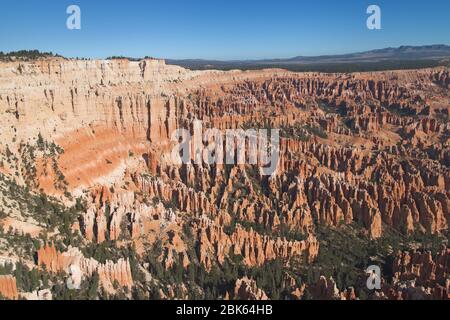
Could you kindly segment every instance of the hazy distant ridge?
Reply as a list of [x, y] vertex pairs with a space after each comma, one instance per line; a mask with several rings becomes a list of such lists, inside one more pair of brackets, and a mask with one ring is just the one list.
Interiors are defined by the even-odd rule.
[[229, 66], [241, 67], [270, 66], [276, 65], [281, 67], [286, 66], [303, 66], [323, 64], [354, 64], [381, 63], [385, 61], [393, 62], [398, 61], [419, 61], [423, 60], [436, 61], [450, 58], [450, 46], [441, 44], [439, 45], [415, 46], [403, 46], [396, 48], [387, 48], [355, 53], [336, 55], [310, 56], [298, 56], [286, 59], [243, 60], [222, 61], [218, 60], [192, 59], [177, 60], [173, 59], [167, 59], [167, 63], [194, 68], [221, 68]]

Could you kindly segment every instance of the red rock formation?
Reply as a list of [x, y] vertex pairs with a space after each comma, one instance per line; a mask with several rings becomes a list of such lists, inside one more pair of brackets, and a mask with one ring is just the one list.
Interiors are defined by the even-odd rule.
[[[242, 255], [245, 266], [259, 266], [277, 258], [287, 264], [291, 258], [298, 258], [304, 263], [312, 262], [318, 256], [319, 244], [315, 234], [318, 226], [338, 227], [358, 222], [372, 239], [380, 238], [391, 228], [406, 234], [422, 231], [443, 235], [447, 230], [450, 213], [450, 185], [448, 136], [450, 131], [448, 101], [449, 73], [447, 68], [347, 74], [294, 73], [278, 70], [242, 72], [190, 71], [150, 59], [139, 61], [85, 61], [51, 59], [33, 62], [0, 63], [0, 128], [0, 140], [15, 149], [18, 131], [23, 141], [31, 141], [39, 134], [61, 146], [65, 153], [53, 159], [68, 181], [68, 191], [87, 196], [87, 208], [74, 230], [80, 230], [86, 240], [99, 243], [109, 239], [119, 246], [121, 242], [137, 244], [141, 249], [159, 237], [163, 244], [160, 260], [167, 270], [179, 259], [185, 268], [191, 263], [180, 235], [187, 225], [192, 232], [192, 243], [202, 265], [208, 269], [233, 255]], [[179, 127], [193, 132], [195, 119], [222, 131], [239, 128], [281, 128], [278, 169], [271, 177], [263, 176], [258, 165], [213, 165], [202, 163], [176, 164], [169, 160], [174, 141], [170, 141], [171, 134]], [[449, 285], [443, 282], [443, 254], [435, 261], [427, 254], [412, 253], [396, 259], [396, 280], [401, 283], [376, 294], [378, 298], [391, 297], [445, 296]], [[132, 283], [129, 261], [123, 260], [101, 264], [73, 250], [61, 254], [51, 245], [38, 250], [38, 265], [53, 272], [66, 270], [73, 263], [79, 264], [87, 276], [99, 271], [102, 285], [110, 291], [114, 282], [130, 287]], [[287, 279], [293, 297], [300, 298], [310, 288], [319, 299], [354, 299], [354, 289], [339, 293], [332, 279], [321, 278], [314, 288], [298, 285]], [[54, 187], [55, 169], [47, 177], [45, 160], [37, 159], [37, 185], [47, 193], [62, 196], [63, 191]], [[242, 279], [237, 285], [243, 296], [261, 296], [251, 279]], [[16, 171], [4, 162], [2, 172]], [[431, 288], [432, 292], [420, 289], [415, 283]], [[415, 281], [414, 286], [401, 281]]]
[[38, 267], [42, 268], [45, 266], [46, 270], [51, 271], [49, 272], [67, 271], [70, 264], [75, 262], [76, 257], [71, 256], [62, 254], [52, 245], [46, 245], [40, 248], [37, 252], [37, 257]]
[[235, 284], [234, 292], [233, 296], [235, 300], [269, 300], [266, 294], [262, 289], [258, 288], [255, 280], [244, 277], [245, 278], [238, 279]]
[[98, 272], [101, 285], [107, 289], [112, 287], [116, 281], [122, 287], [127, 287], [131, 289], [133, 282], [129, 260], [120, 259], [115, 263], [107, 260], [105, 264], [99, 264], [96, 272]]
[[448, 276], [450, 272], [450, 268], [448, 263], [450, 250], [444, 247], [437, 255], [434, 260], [430, 252], [399, 252], [396, 256], [393, 263], [393, 275], [392, 284], [382, 283], [382, 293], [377, 297], [383, 299], [408, 300], [446, 300], [450, 299], [450, 283]]
[[316, 285], [309, 289], [314, 299], [321, 300], [356, 300], [356, 297], [354, 288], [349, 288], [341, 292], [339, 290], [336, 285], [335, 281], [331, 278], [327, 280], [324, 276], [321, 276], [319, 280]]
[[306, 261], [312, 262], [318, 254], [319, 245], [317, 239], [311, 234], [306, 241], [289, 241], [281, 238], [273, 239], [267, 236], [263, 236], [251, 229], [247, 231], [238, 224], [234, 233], [228, 235], [224, 232], [222, 227], [215, 225], [210, 221], [203, 219], [198, 227], [199, 237], [199, 246], [198, 250], [200, 262], [209, 270], [216, 260], [221, 264], [230, 253], [243, 256], [243, 263], [249, 266], [261, 265], [265, 262], [275, 259], [281, 259], [286, 261], [290, 258], [296, 257], [300, 258], [306, 256]]
[[68, 272], [69, 265], [78, 265], [84, 276], [90, 277], [95, 273], [99, 273], [100, 283], [106, 291], [113, 292], [113, 285], [115, 281], [122, 287], [126, 287], [131, 288], [133, 284], [130, 263], [128, 259], [119, 259], [117, 262], [107, 261], [103, 264], [91, 258], [89, 259], [85, 258], [79, 250], [72, 248], [69, 251], [62, 253], [58, 251], [52, 246], [46, 246], [38, 250], [38, 266], [42, 268], [43, 267], [52, 272], [60, 272], [58, 271]]
[[18, 293], [16, 283], [16, 279], [12, 276], [10, 276], [0, 275], [0, 295], [5, 298], [8, 299], [13, 300], [17, 300], [19, 296], [18, 297]]
[[430, 252], [421, 253], [419, 252], [411, 252], [413, 253], [406, 252], [398, 253], [393, 264], [393, 268], [394, 278], [399, 281], [402, 280], [410, 280], [415, 279], [417, 284], [425, 285], [429, 286], [431, 284], [439, 283], [443, 285], [447, 279], [447, 277], [450, 273], [449, 258], [450, 260], [450, 249], [443, 248], [437, 255], [434, 260]]

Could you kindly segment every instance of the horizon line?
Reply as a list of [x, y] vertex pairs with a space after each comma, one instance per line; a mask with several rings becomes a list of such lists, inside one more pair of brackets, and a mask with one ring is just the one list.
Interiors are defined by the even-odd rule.
[[329, 57], [365, 53], [378, 50], [397, 49], [408, 47], [416, 48], [425, 47], [444, 46], [450, 48], [450, 44], [442, 43], [435, 43], [431, 44], [411, 45], [406, 44], [395, 46], [378, 47], [366, 50], [359, 50], [330, 54], [306, 55], [299, 54], [282, 57], [260, 58], [223, 59], [221, 58], [181, 58], [161, 57], [149, 55], [141, 56], [130, 56], [122, 54], [112, 54], [105, 57], [93, 56], [86, 56], [64, 55], [54, 51], [48, 51], [48, 49], [21, 49], [6, 51], [0, 50], [0, 52], [6, 55], [23, 51], [34, 51], [36, 50], [40, 53], [45, 53], [69, 59], [79, 59], [102, 60], [107, 60], [110, 58], [120, 58], [138, 60], [142, 60], [147, 58], [163, 60], [186, 61], [192, 60], [195, 61], [205, 61], [228, 62], [262, 61], [269, 60], [286, 60], [300, 57], [305, 58], [310, 58]]

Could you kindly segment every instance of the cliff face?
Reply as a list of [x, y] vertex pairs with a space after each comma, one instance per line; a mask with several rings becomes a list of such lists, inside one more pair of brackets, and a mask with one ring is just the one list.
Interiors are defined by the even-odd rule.
[[[2, 113], [0, 138], [3, 142], [3, 151], [8, 141], [22, 141], [26, 143], [37, 138], [40, 133], [45, 139], [57, 142], [65, 151], [59, 160], [60, 167], [71, 187], [89, 186], [99, 181], [110, 181], [119, 172], [124, 172], [124, 160], [128, 158], [129, 152], [144, 153], [146, 141], [157, 140], [161, 136], [166, 137], [169, 129], [165, 123], [164, 108], [169, 105], [162, 95], [170, 94], [172, 83], [191, 78], [195, 73], [173, 66], [166, 66], [162, 60], [145, 60], [138, 63], [125, 60], [103, 61], [71, 61], [55, 59], [33, 62], [0, 63], [0, 112]], [[36, 167], [42, 188], [50, 192], [57, 192], [52, 185], [53, 176], [50, 167], [49, 174], [45, 175], [48, 164], [44, 163]]]
[[148, 124], [148, 105], [151, 96], [157, 96], [164, 88], [165, 83], [182, 79], [188, 76], [182, 68], [165, 66], [164, 61], [152, 60], [146, 60], [139, 63], [124, 60], [110, 61], [84, 61], [45, 60], [32, 63], [10, 63], [0, 65], [0, 71], [1, 100], [0, 107], [2, 112], [8, 113], [16, 119], [17, 125], [22, 126], [28, 125], [26, 132], [18, 133], [27, 136], [31, 136], [36, 133], [62, 135], [68, 132], [91, 125], [109, 125], [138, 134], [139, 129], [144, 130], [144, 137]]

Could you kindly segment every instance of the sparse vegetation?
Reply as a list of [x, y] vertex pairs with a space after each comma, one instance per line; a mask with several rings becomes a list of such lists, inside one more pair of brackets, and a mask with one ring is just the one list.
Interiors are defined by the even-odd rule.
[[45, 58], [58, 57], [62, 58], [62, 56], [55, 54], [51, 52], [41, 52], [38, 50], [21, 50], [19, 51], [14, 51], [6, 53], [0, 51], [0, 61], [12, 61], [16, 60], [27, 61], [31, 61], [36, 60], [41, 58]]

